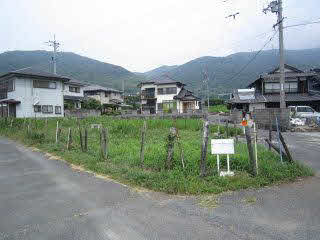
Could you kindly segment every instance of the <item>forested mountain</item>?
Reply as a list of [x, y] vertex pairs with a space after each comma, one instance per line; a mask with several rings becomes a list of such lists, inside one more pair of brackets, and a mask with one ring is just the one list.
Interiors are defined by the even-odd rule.
[[[264, 51], [257, 55], [256, 52], [246, 52], [233, 54], [226, 57], [213, 57], [209, 56], [198, 58], [179, 66], [165, 66], [143, 73], [133, 73], [127, 70], [122, 67], [102, 62], [72, 53], [66, 52], [62, 52], [58, 54], [57, 74], [68, 76], [89, 83], [94, 83], [118, 89], [122, 89], [122, 83], [124, 80], [126, 92], [137, 92], [137, 82], [167, 74], [174, 79], [185, 83], [189, 89], [194, 90], [196, 94], [203, 87], [204, 71], [209, 77], [209, 85], [212, 92], [229, 92], [233, 89], [238, 88], [243, 88], [256, 79], [261, 74], [270, 71], [278, 65], [279, 61], [278, 51], [273, 50]], [[10, 71], [32, 66], [40, 70], [51, 71], [52, 64], [51, 60], [52, 54], [46, 51], [12, 51], [0, 54], [0, 73], [4, 73]], [[303, 70], [308, 70], [314, 67], [320, 67], [320, 49], [308, 49], [304, 50], [292, 50], [286, 51], [286, 63], [294, 66]]]
[[[122, 67], [102, 62], [75, 54], [70, 52], [58, 52], [57, 69], [57, 74], [74, 78], [84, 82], [100, 84], [101, 86], [112, 87], [118, 89], [122, 89], [122, 81], [125, 81], [125, 88], [132, 90], [135, 88], [138, 82], [144, 79], [144, 76], [139, 76], [127, 70]], [[52, 53], [45, 51], [12, 51], [0, 54], [0, 73], [3, 73], [31, 66], [37, 69], [47, 71], [52, 71]]]
[[144, 73], [145, 76], [149, 78], [156, 77], [160, 75], [162, 75], [174, 70], [175, 69], [180, 66], [176, 65], [170, 66], [164, 65], [162, 66], [157, 68], [150, 71]]
[[[263, 51], [258, 56], [256, 52], [246, 52], [233, 54], [226, 57], [212, 57], [208, 56], [199, 58], [196, 59], [174, 68], [174, 69], [167, 71], [167, 74], [176, 80], [178, 80], [188, 85], [187, 87], [196, 91], [204, 87], [203, 81], [204, 77], [204, 72], [206, 72], [209, 77], [209, 81], [210, 89], [214, 92], [230, 92], [231, 89], [238, 88], [244, 88], [251, 82], [258, 78], [260, 74], [268, 72], [278, 66], [279, 62], [278, 50], [271, 50], [267, 51]], [[308, 49], [304, 50], [288, 50], [285, 54], [286, 63], [294, 66], [302, 70], [309, 70], [314, 67], [320, 67], [320, 49]], [[247, 65], [250, 61], [251, 63]], [[156, 75], [151, 76], [155, 77]]]

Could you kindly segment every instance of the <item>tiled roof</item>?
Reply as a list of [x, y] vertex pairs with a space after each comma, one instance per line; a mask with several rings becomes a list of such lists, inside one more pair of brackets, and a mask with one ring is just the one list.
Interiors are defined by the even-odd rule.
[[178, 99], [184, 101], [191, 100], [189, 101], [200, 100], [198, 97], [194, 96], [192, 92], [184, 88], [182, 88], [182, 89], [177, 96], [174, 97], [174, 99]]
[[104, 87], [97, 85], [89, 85], [85, 87], [84, 86], [84, 91], [100, 91], [111, 92], [122, 93], [122, 91], [117, 90], [110, 88]]
[[86, 84], [78, 80], [71, 78], [70, 77], [70, 81], [67, 83], [70, 84], [81, 86], [86, 86], [89, 84]]
[[64, 95], [64, 99], [67, 100], [81, 100], [79, 101], [84, 100], [84, 97], [78, 96], [76, 96]]

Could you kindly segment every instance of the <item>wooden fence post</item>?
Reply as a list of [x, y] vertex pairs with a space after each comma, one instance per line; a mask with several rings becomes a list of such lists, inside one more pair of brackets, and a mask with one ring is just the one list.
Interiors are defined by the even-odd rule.
[[226, 138], [229, 138], [229, 120], [227, 120], [226, 123]]
[[79, 137], [80, 143], [81, 151], [84, 152], [84, 146], [83, 142], [82, 131], [81, 126], [79, 120], [78, 123], [79, 133]]
[[257, 174], [257, 169], [256, 164], [254, 158], [252, 145], [252, 141], [251, 136], [250, 129], [247, 125], [245, 128], [245, 133], [247, 142], [247, 146], [249, 155], [249, 159], [251, 167], [251, 174], [254, 176], [258, 175]]
[[166, 169], [169, 170], [172, 168], [172, 164], [174, 151], [174, 144], [176, 136], [176, 128], [172, 127], [170, 128], [170, 132], [167, 138], [167, 154]]
[[101, 157], [104, 159], [106, 159], [108, 154], [107, 151], [107, 133], [106, 129], [102, 128], [101, 127], [100, 134], [100, 146], [101, 150], [100, 151]]
[[86, 127], [85, 126], [84, 133], [84, 151], [87, 152], [88, 150], [88, 131]]
[[108, 158], [109, 154], [109, 133], [107, 128], [104, 129], [104, 133], [105, 149], [105, 157]]
[[59, 140], [59, 121], [57, 121], [56, 128], [56, 144], [58, 144]]
[[141, 131], [141, 142], [140, 157], [140, 164], [142, 169], [144, 166], [144, 158], [145, 142], [146, 129], [147, 129], [146, 121], [144, 121]]
[[70, 150], [72, 143], [72, 132], [71, 128], [69, 128], [68, 133], [67, 148], [67, 150]]
[[[269, 141], [272, 142], [272, 123], [271, 116], [270, 114], [269, 128]], [[269, 143], [269, 149], [271, 152], [271, 146]]]
[[201, 154], [200, 171], [200, 175], [201, 177], [205, 177], [206, 175], [206, 165], [207, 149], [208, 145], [209, 131], [209, 122], [206, 118], [203, 124], [203, 132], [202, 147]]
[[13, 123], [14, 119], [12, 118], [10, 125], [11, 129], [13, 127]]
[[279, 133], [280, 141], [281, 141], [286, 153], [288, 161], [291, 163], [292, 163], [294, 162], [290, 152], [287, 146], [287, 144], [286, 144], [282, 134], [281, 133], [280, 131]]
[[180, 136], [177, 128], [176, 136], [177, 134], [177, 139], [178, 147], [180, 151], [181, 162], [182, 164], [183, 170], [185, 167], [184, 154], [182, 145], [180, 141], [180, 139], [181, 141]]

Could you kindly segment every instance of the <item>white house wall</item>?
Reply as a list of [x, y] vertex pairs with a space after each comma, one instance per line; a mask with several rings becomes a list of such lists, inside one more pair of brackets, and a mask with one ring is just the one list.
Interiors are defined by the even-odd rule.
[[[158, 103], [162, 103], [166, 101], [172, 101], [174, 100], [174, 96], [178, 95], [182, 89], [182, 88], [177, 86], [177, 84], [165, 84], [161, 85], [147, 84], [143, 84], [141, 87], [141, 91], [142, 91], [148, 88], [155, 88], [155, 98], [157, 99], [156, 110], [157, 112], [158, 110]], [[158, 88], [169, 88], [172, 87], [177, 87], [177, 93], [175, 94], [163, 94], [159, 95], [158, 92]], [[177, 110], [179, 113], [183, 113], [183, 102], [179, 100], [177, 100]], [[197, 110], [200, 109], [199, 102], [200, 101], [195, 101], [195, 109]], [[142, 100], [142, 104], [146, 104], [146, 100]], [[194, 102], [194, 101], [190, 101], [193, 102]]]
[[[53, 82], [56, 82], [56, 89], [33, 88], [33, 79], [23, 78], [15, 78], [14, 80], [15, 90], [11, 92], [8, 92], [8, 99], [13, 99], [22, 103], [16, 105], [16, 118], [31, 117], [63, 117], [64, 115], [63, 87], [62, 81], [57, 81], [53, 80]], [[53, 105], [53, 113], [49, 114], [44, 113], [40, 112], [36, 113], [35, 114], [33, 105]], [[55, 114], [55, 106], [61, 106], [61, 114]]]

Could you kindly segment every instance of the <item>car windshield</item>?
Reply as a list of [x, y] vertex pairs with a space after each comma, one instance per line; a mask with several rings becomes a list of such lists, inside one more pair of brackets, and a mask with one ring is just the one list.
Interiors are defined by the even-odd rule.
[[314, 110], [312, 108], [308, 107], [298, 107], [297, 110], [299, 112], [314, 112]]

